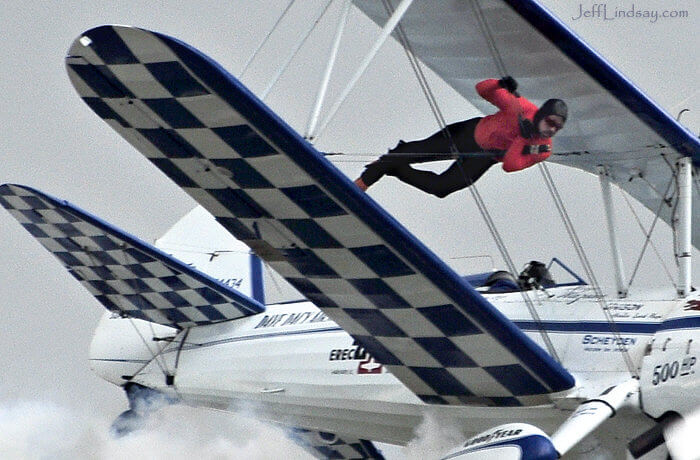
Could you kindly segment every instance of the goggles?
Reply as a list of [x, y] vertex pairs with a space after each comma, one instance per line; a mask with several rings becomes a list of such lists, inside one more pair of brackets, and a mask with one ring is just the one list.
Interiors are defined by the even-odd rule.
[[554, 128], [557, 130], [561, 130], [563, 127], [563, 123], [556, 119], [551, 116], [547, 116], [543, 120], [549, 127]]

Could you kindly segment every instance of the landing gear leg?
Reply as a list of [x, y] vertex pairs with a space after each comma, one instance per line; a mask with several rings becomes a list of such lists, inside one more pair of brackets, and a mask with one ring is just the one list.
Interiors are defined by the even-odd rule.
[[118, 416], [111, 426], [110, 431], [112, 435], [117, 438], [124, 436], [143, 427], [146, 420], [150, 414], [163, 407], [178, 402], [173, 398], [169, 397], [158, 391], [135, 383], [128, 383], [124, 387], [129, 403], [129, 409]]

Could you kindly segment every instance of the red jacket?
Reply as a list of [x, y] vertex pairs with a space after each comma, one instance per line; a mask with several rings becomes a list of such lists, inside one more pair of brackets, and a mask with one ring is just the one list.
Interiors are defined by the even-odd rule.
[[[550, 138], [536, 136], [529, 139], [521, 137], [518, 119], [518, 115], [531, 120], [539, 108], [523, 97], [519, 97], [500, 87], [497, 79], [489, 79], [476, 84], [476, 90], [480, 96], [500, 109], [497, 113], [484, 117], [478, 124], [475, 130], [475, 141], [486, 150], [504, 150], [506, 154], [499, 160], [503, 162], [503, 168], [507, 173], [524, 169], [548, 158], [551, 154], [552, 142]], [[535, 151], [545, 151], [542, 153], [536, 153], [522, 154], [526, 145], [532, 145]]]

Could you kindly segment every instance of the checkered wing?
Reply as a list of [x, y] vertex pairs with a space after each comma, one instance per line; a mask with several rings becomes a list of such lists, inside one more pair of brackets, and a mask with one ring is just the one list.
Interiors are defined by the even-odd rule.
[[126, 316], [180, 328], [209, 324], [251, 315], [264, 311], [264, 306], [162, 252], [150, 245], [92, 216], [72, 205], [25, 186], [6, 184], [0, 187], [0, 202], [22, 226], [62, 263], [100, 303], [110, 310]]
[[71, 81], [86, 104], [218, 219], [233, 235], [250, 246], [265, 261], [348, 332], [425, 402], [439, 404], [519, 405], [547, 402], [546, 394], [573, 387], [573, 377], [423, 245], [235, 79], [211, 59], [180, 41], [153, 32], [118, 26], [102, 26], [86, 32], [71, 46], [66, 63]]
[[345, 436], [341, 437], [335, 434], [327, 432], [314, 431], [298, 428], [292, 430], [291, 437], [295, 442], [316, 458], [325, 459], [367, 459], [384, 460], [382, 453], [375, 447], [371, 441], [360, 439], [353, 439]]

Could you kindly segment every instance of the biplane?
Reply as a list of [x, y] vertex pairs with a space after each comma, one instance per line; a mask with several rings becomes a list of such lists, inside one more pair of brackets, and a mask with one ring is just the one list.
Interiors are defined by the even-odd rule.
[[[508, 69], [526, 84], [529, 98], [542, 102], [555, 92], [571, 109], [566, 128], [557, 137], [551, 161], [600, 176], [605, 198], [614, 183], [675, 229], [678, 278], [674, 297], [627, 290], [616, 242], [613, 208], [606, 202], [618, 295], [604, 295], [583, 252], [579, 251], [586, 274], [580, 277], [556, 258], [548, 266], [534, 261], [519, 273], [504, 252], [505, 270], [467, 275], [457, 273], [367, 194], [359, 190], [312, 142], [342, 103], [342, 96], [319, 125], [316, 111], [303, 137], [222, 66], [192, 46], [164, 34], [127, 26], [103, 25], [82, 33], [69, 49], [65, 64], [72, 84], [86, 105], [201, 205], [198, 218], [179, 225], [180, 243], [188, 243], [187, 225], [215, 225], [237, 241], [235, 263], [214, 269], [220, 250], [196, 262], [177, 249], [152, 246], [68, 202], [22, 184], [0, 185], [0, 203], [108, 310], [96, 328], [90, 361], [97, 374], [126, 390], [131, 407], [115, 421], [114, 431], [124, 435], [147, 412], [168, 401], [227, 410], [253, 406], [258, 417], [288, 427], [290, 436], [319, 458], [384, 458], [375, 443], [406, 444], [428, 410], [452, 418], [465, 431], [465, 441], [443, 458], [548, 458], [587, 456], [584, 439], [592, 433], [612, 454], [651, 458], [663, 449], [663, 427], [700, 407], [696, 361], [699, 353], [700, 299], [692, 288], [691, 255], [700, 240], [697, 167], [700, 162], [700, 141], [535, 1], [490, 0], [431, 2], [427, 0], [346, 1], [344, 11], [354, 5], [382, 29], [378, 41], [342, 95], [346, 96], [382, 42], [390, 37], [400, 42], [418, 68], [426, 66], [485, 114], [492, 110], [476, 95], [473, 85], [491, 72], [495, 61], [503, 76]], [[274, 271], [304, 298], [295, 301], [265, 302], [264, 266]], [[541, 169], [575, 244], [580, 245], [545, 165]], [[570, 279], [558, 282], [549, 273], [558, 268]], [[613, 415], [620, 422], [603, 424]]]

